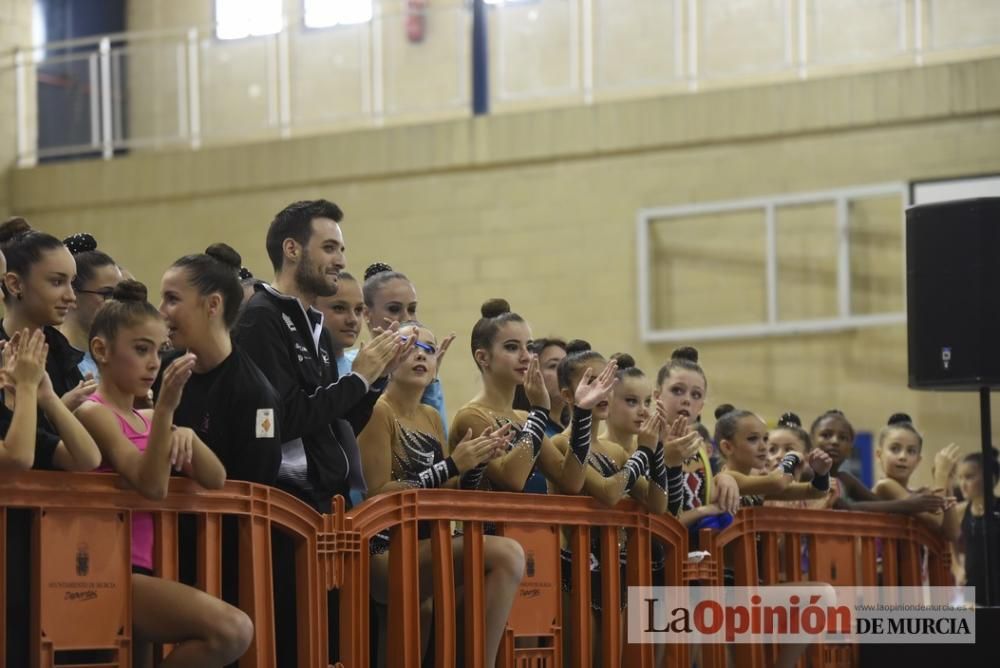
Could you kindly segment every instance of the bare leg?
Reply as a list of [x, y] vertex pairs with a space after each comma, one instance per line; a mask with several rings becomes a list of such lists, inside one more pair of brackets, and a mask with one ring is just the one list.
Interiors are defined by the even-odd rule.
[[524, 573], [525, 557], [522, 546], [512, 539], [487, 535], [484, 539], [484, 558], [486, 574], [485, 586], [486, 610], [486, 630], [485, 645], [487, 666], [495, 665], [500, 642], [514, 601]]
[[177, 644], [175, 650], [160, 664], [161, 668], [217, 668], [236, 660], [244, 654], [253, 638], [253, 625], [245, 613], [219, 599], [177, 582], [136, 574], [132, 574], [133, 626], [138, 640], [144, 642]]
[[[485, 577], [485, 623], [486, 629], [485, 644], [487, 665], [492, 666], [495, 662], [496, 656], [517, 590], [523, 576], [525, 560], [523, 549], [517, 541], [497, 536], [485, 536], [483, 549]], [[419, 584], [422, 602], [432, 598], [433, 586], [433, 575], [432, 546], [428, 539], [418, 544], [418, 566], [420, 577]], [[373, 598], [388, 605], [388, 552], [371, 558], [371, 589]], [[456, 537], [452, 543], [456, 586], [461, 587], [463, 574], [462, 561], [464, 553], [462, 537]], [[426, 619], [421, 618], [421, 628], [427, 627], [429, 634], [430, 618], [429, 613]]]

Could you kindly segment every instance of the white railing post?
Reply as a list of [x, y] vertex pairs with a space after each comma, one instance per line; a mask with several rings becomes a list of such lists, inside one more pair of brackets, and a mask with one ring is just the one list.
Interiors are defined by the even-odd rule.
[[851, 317], [851, 270], [850, 247], [849, 212], [849, 201], [846, 194], [838, 194], [836, 201], [836, 223], [838, 246], [837, 278], [838, 288], [838, 313], [840, 318], [846, 319]]
[[32, 165], [33, 161], [30, 155], [27, 116], [27, 98], [26, 61], [31, 60], [25, 57], [25, 51], [19, 48], [14, 51], [15, 75], [15, 97], [17, 132], [17, 163], [19, 167], [27, 167]]
[[382, 10], [382, 3], [377, 3], [371, 23], [371, 42], [372, 52], [370, 76], [372, 81], [371, 86], [372, 101], [371, 106], [372, 120], [377, 125], [381, 125], [384, 121], [385, 106], [384, 93], [384, 67], [383, 34], [384, 26]]
[[924, 63], [924, 33], [923, 0], [913, 0], [914, 6], [914, 33], [913, 44], [915, 64], [921, 67]]
[[94, 149], [101, 147], [101, 102], [98, 92], [101, 90], [99, 81], [100, 75], [99, 70], [98, 55], [95, 51], [88, 56], [88, 64], [90, 95], [91, 144]]
[[765, 245], [767, 305], [767, 322], [772, 325], [777, 323], [779, 315], [778, 296], [778, 272], [776, 215], [775, 206], [772, 202], [765, 206]]
[[188, 111], [188, 123], [191, 149], [198, 149], [201, 145], [200, 120], [200, 85], [198, 39], [198, 28], [190, 28], [187, 35], [187, 67]]
[[698, 25], [698, 17], [697, 8], [698, 0], [688, 0], [688, 86], [691, 91], [698, 91], [698, 50], [699, 46]]
[[286, 138], [291, 136], [291, 72], [289, 34], [290, 29], [286, 20], [282, 30], [277, 36], [277, 77], [278, 109], [278, 119], [281, 137]]
[[798, 0], [798, 75], [800, 79], [805, 79], [808, 75], [808, 5], [809, 0]]
[[100, 72], [99, 83], [101, 102], [102, 156], [104, 160], [110, 160], [114, 153], [114, 144], [112, 111], [110, 45], [110, 40], [107, 36], [100, 40], [99, 47]]
[[580, 0], [581, 27], [582, 31], [581, 55], [583, 99], [585, 104], [592, 104], [594, 100], [594, 83], [595, 77], [594, 66], [594, 13], [593, 0]]

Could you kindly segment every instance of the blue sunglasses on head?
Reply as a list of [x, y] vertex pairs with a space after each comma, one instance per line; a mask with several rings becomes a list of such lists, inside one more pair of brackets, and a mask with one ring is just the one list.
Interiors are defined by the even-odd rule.
[[[417, 347], [432, 355], [436, 354], [436, 348], [434, 345], [430, 344], [417, 340], [413, 344]], [[404, 342], [408, 340], [408, 337], [403, 337], [400, 339]]]

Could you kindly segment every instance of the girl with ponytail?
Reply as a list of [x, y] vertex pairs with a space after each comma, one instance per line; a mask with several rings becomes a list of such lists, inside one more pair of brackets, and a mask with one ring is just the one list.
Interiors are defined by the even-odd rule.
[[[239, 279], [241, 257], [234, 249], [222, 242], [208, 247], [204, 253], [184, 256], [172, 264], [162, 277], [160, 312], [167, 327], [167, 335], [175, 350], [164, 358], [163, 368], [186, 353], [194, 354], [195, 363], [174, 415], [175, 424], [193, 429], [223, 463], [229, 478], [267, 484], [275, 484], [280, 464], [283, 420], [278, 393], [252, 360], [232, 340], [230, 332], [240, 312], [243, 294]], [[159, 381], [153, 391], [159, 392]]]
[[[102, 470], [115, 471], [139, 493], [154, 500], [166, 497], [171, 470], [181, 471], [207, 489], [220, 489], [227, 478], [221, 462], [191, 429], [174, 426], [173, 420], [182, 392], [198, 360], [190, 353], [178, 358], [163, 373], [159, 397], [154, 410], [137, 411], [132, 407], [137, 397], [147, 396], [161, 366], [159, 351], [167, 342], [167, 329], [158, 311], [146, 300], [146, 287], [136, 281], [125, 281], [116, 286], [112, 297], [99, 309], [92, 324], [90, 350], [101, 371], [99, 387], [76, 411], [77, 416], [94, 438], [103, 456]], [[175, 644], [174, 650], [159, 664], [164, 667], [221, 666], [236, 660], [247, 650], [253, 634], [252, 623], [242, 611], [196, 589], [153, 576], [154, 529], [152, 515], [138, 512], [132, 514], [132, 604], [136, 665], [152, 666], [152, 643]]]

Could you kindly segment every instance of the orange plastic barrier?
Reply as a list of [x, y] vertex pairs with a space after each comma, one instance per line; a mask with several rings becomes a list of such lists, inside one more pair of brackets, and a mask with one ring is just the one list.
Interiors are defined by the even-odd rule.
[[[601, 534], [601, 564], [617, 564], [620, 531], [627, 536], [626, 585], [651, 585], [651, 542], [664, 546], [666, 584], [722, 583], [724, 563], [734, 568], [736, 585], [810, 580], [841, 585], [878, 584], [876, 553], [881, 556], [883, 584], [920, 585], [922, 552], [926, 553], [930, 585], [949, 583], [947, 542], [917, 520], [887, 515], [762, 507], [741, 511], [732, 525], [720, 533], [702, 532], [701, 546], [713, 555], [697, 565], [687, 561], [687, 531], [673, 518], [648, 514], [629, 500], [610, 510], [587, 498], [447, 490], [414, 490], [381, 495], [346, 513], [339, 497], [331, 515], [323, 516], [289, 495], [265, 486], [231, 481], [222, 491], [206, 492], [189, 480], [174, 479], [165, 501], [149, 501], [128, 490], [116, 475], [35, 472], [0, 476], [0, 627], [4, 628], [7, 598], [6, 541], [10, 508], [25, 508], [32, 516], [31, 598], [23, 603], [30, 621], [32, 666], [67, 665], [59, 653], [83, 650], [104, 652], [104, 667], [131, 665], [130, 512], [152, 512], [156, 520], [155, 574], [176, 580], [179, 569], [177, 530], [182, 513], [197, 517], [197, 586], [218, 596], [222, 587], [222, 526], [225, 515], [237, 518], [240, 556], [238, 571], [240, 604], [255, 623], [255, 640], [239, 665], [264, 667], [275, 665], [274, 609], [271, 552], [272, 528], [292, 536], [296, 546], [297, 648], [300, 666], [327, 666], [327, 591], [340, 589], [340, 668], [369, 666], [369, 539], [384, 529], [391, 535], [389, 631], [385, 649], [388, 666], [420, 667], [420, 648], [417, 522], [432, 523], [435, 666], [483, 667], [484, 625], [483, 526], [492, 521], [500, 534], [520, 541], [526, 553], [526, 573], [506, 629], [497, 666], [524, 668], [590, 667], [592, 633], [600, 633], [604, 665], [653, 668], [653, 645], [627, 645], [618, 614], [602, 614], [600, 628], [591, 631], [589, 559], [591, 531]], [[463, 541], [463, 657], [453, 613], [457, 601], [452, 543]], [[857, 665], [856, 647], [815, 647], [812, 665]], [[604, 611], [620, 608], [619, 570], [602, 567], [600, 598]], [[736, 665], [761, 666], [774, 659], [775, 647], [735, 645]], [[572, 594], [561, 592], [559, 544], [572, 551]], [[665, 665], [688, 666], [688, 646], [669, 645]], [[724, 666], [724, 647], [703, 647], [701, 666]], [[452, 537], [451, 521], [462, 521], [462, 538]], [[803, 544], [808, 546], [808, 573], [802, 569]], [[566, 633], [572, 638], [568, 656], [563, 654]], [[5, 656], [4, 636], [0, 633], [0, 657]]]
[[[688, 581], [707, 576], [709, 583], [722, 583], [724, 563], [732, 566], [735, 586], [771, 585], [787, 582], [807, 581], [842, 586], [919, 586], [924, 583], [921, 565], [922, 551], [926, 551], [928, 584], [938, 586], [951, 585], [949, 545], [942, 535], [915, 518], [877, 513], [761, 507], [740, 511], [730, 526], [718, 534], [704, 529], [699, 536], [700, 548], [713, 554]], [[832, 666], [858, 666], [857, 646], [815, 646], [810, 649], [813, 665]], [[777, 648], [763, 645], [736, 645], [733, 649], [737, 665], [755, 668], [773, 664]], [[705, 665], [709, 668], [725, 666], [723, 648], [714, 646], [705, 649]]]
[[[485, 521], [496, 524], [498, 533], [520, 541], [528, 557], [525, 578], [510, 618], [498, 665], [539, 668], [591, 667], [590, 588], [589, 559], [591, 530], [602, 533], [602, 564], [617, 564], [619, 529], [627, 533], [626, 583], [632, 587], [652, 585], [651, 543], [654, 538], [665, 547], [665, 575], [667, 584], [681, 585], [687, 550], [687, 531], [673, 518], [651, 516], [629, 500], [610, 510], [588, 498], [447, 490], [402, 491], [374, 498], [345, 515], [341, 530], [350, 532], [357, 549], [337, 557], [342, 563], [340, 631], [341, 661], [345, 667], [369, 665], [369, 538], [381, 531], [389, 529], [393, 547], [390, 553], [389, 635], [386, 650], [389, 667], [420, 668], [417, 520], [432, 521], [431, 543], [434, 556], [434, 660], [439, 668], [456, 665], [455, 599], [450, 520], [463, 521], [464, 667], [483, 668], [484, 625], [482, 532]], [[603, 654], [616, 659], [604, 665], [622, 665], [639, 668], [653, 668], [652, 645], [628, 645], [623, 637], [619, 614], [603, 614], [599, 630]], [[572, 552], [572, 588], [568, 608], [563, 606], [560, 576], [559, 527], [568, 531], [568, 547]], [[602, 568], [602, 609], [619, 610], [620, 576], [617, 568]], [[670, 665], [687, 665], [687, 646], [671, 645], [667, 659]], [[568, 632], [573, 640], [569, 657], [562, 656], [563, 633]], [[518, 647], [521, 638], [534, 640], [529, 647]]]
[[[199, 536], [197, 551], [198, 587], [217, 596], [221, 591], [221, 529], [223, 515], [238, 517], [240, 553], [238, 579], [241, 606], [255, 624], [255, 639], [240, 662], [241, 667], [271, 667], [275, 665], [274, 619], [270, 540], [272, 527], [291, 535], [296, 544], [296, 564], [298, 655], [303, 666], [326, 666], [327, 646], [326, 593], [332, 553], [325, 541], [332, 518], [322, 516], [291, 496], [271, 487], [230, 481], [222, 491], [208, 492], [186, 479], [172, 479], [167, 499], [153, 502], [125, 489], [119, 476], [108, 474], [71, 474], [55, 472], [0, 474], [0, 555], [6, 554], [7, 516], [10, 508], [27, 508], [32, 514], [32, 547], [31, 600], [22, 603], [30, 611], [31, 665], [47, 667], [66, 663], [57, 657], [60, 652], [87, 650], [112, 654], [101, 666], [131, 667], [130, 511], [154, 512], [156, 532], [155, 574], [163, 578], [178, 579], [177, 529], [179, 513], [197, 513]], [[6, 562], [0, 557], [0, 596], [6, 604]], [[4, 634], [0, 634], [0, 657], [5, 657]]]

